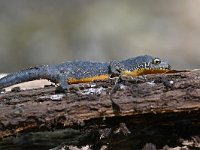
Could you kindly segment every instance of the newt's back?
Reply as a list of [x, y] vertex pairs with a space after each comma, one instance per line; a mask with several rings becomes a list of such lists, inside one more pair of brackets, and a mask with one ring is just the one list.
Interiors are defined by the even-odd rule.
[[52, 66], [52, 67], [56, 67], [54, 68], [61, 70], [67, 74], [68, 78], [74, 78], [79, 79], [91, 77], [98, 76], [106, 74], [108, 74], [109, 63], [105, 62], [101, 62], [83, 61], [67, 61], [69, 62], [65, 62], [65, 63]]

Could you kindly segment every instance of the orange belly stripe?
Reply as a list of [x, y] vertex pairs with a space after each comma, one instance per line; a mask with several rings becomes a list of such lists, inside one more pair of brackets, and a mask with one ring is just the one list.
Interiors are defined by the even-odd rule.
[[152, 69], [139, 69], [141, 70], [128, 71], [124, 71], [123, 75], [124, 74], [126, 76], [133, 76], [133, 77], [141, 75], [150, 74], [156, 74], [167, 73], [171, 70], [167, 70], [155, 69], [150, 70]]
[[[170, 70], [165, 70], [153, 69], [155, 70], [139, 69], [141, 70], [128, 71], [124, 71], [122, 74], [122, 75], [127, 76], [133, 76], [133, 77], [141, 75], [150, 74], [166, 73], [170, 72]], [[103, 74], [105, 75], [93, 76], [95, 77], [90, 77], [79, 79], [73, 78], [69, 78], [68, 82], [69, 84], [84, 83], [95, 81], [100, 80], [105, 80], [109, 79], [110, 76], [107, 74]]]
[[91, 77], [79, 79], [73, 78], [69, 78], [68, 83], [69, 81], [69, 84], [83, 83], [90, 82], [98, 80], [105, 80], [109, 79], [109, 75], [107, 74], [103, 75], [102, 75]]

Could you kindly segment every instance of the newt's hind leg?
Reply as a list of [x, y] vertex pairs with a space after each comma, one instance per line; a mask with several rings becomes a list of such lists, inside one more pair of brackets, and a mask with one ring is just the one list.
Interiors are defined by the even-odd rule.
[[65, 74], [61, 75], [60, 74], [58, 81], [59, 81], [59, 85], [56, 89], [57, 92], [64, 92], [68, 90], [69, 89], [68, 78]]
[[63, 90], [68, 90], [69, 88], [68, 82], [68, 78], [66, 76], [62, 76], [60, 79], [60, 86], [61, 86]]

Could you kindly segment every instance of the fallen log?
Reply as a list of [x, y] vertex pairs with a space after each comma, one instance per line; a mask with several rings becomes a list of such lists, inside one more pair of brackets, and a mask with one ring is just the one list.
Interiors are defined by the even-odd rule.
[[[93, 83], [70, 85], [69, 91], [65, 93], [56, 93], [55, 88], [50, 86], [44, 88], [24, 90], [14, 89], [10, 92], [0, 94], [0, 148], [4, 148], [10, 145], [14, 146], [19, 145], [26, 148], [30, 146], [50, 148], [60, 149], [64, 147], [69, 150], [71, 145], [78, 146], [87, 146], [92, 149], [114, 148], [115, 149], [146, 148], [149, 142], [155, 144], [157, 148], [167, 148], [164, 146], [177, 146], [182, 144], [181, 139], [187, 139], [196, 136], [197, 138], [200, 133], [199, 126], [200, 128], [200, 70], [192, 70], [194, 71], [168, 74], [150, 75], [134, 78], [127, 77], [120, 82], [110, 98], [110, 93], [113, 89], [115, 79], [106, 81], [98, 81]], [[193, 142], [193, 147], [199, 147], [198, 142]]]

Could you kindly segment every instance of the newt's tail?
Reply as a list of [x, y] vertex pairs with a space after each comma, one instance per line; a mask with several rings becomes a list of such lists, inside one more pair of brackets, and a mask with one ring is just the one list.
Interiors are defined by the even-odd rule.
[[0, 89], [11, 86], [15, 84], [21, 83], [23, 82], [30, 81], [38, 79], [43, 78], [45, 77], [46, 71], [45, 66], [40, 66], [42, 67], [35, 67], [27, 69], [14, 73], [12, 73], [0, 79]]

